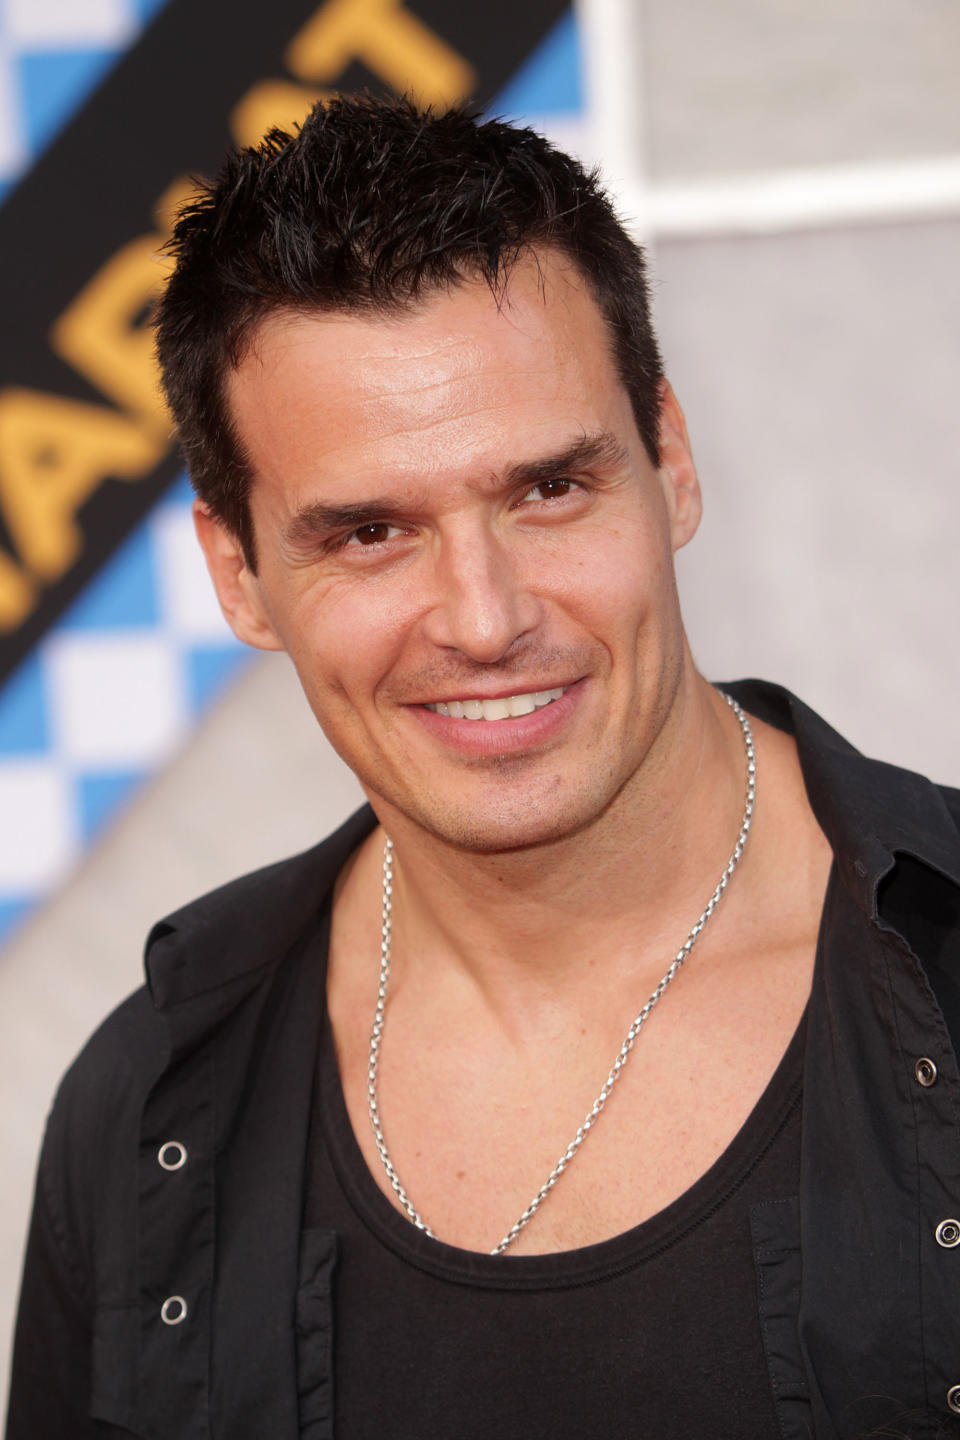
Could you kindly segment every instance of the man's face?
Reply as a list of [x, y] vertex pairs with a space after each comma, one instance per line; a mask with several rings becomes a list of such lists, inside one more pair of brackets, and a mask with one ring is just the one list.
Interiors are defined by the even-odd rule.
[[406, 820], [453, 843], [480, 850], [510, 849], [560, 837], [591, 824], [633, 783], [668, 716], [686, 657], [674, 583], [672, 553], [697, 527], [699, 499], [679, 409], [666, 394], [663, 465], [653, 468], [644, 450], [598, 308], [571, 267], [549, 255], [517, 265], [499, 304], [482, 282], [467, 282], [401, 316], [273, 315], [230, 381], [229, 403], [254, 471], [251, 502], [259, 572], [251, 575], [230, 535], [201, 514], [200, 531], [226, 611], [242, 639], [289, 652], [318, 721], [364, 786], [388, 830]]

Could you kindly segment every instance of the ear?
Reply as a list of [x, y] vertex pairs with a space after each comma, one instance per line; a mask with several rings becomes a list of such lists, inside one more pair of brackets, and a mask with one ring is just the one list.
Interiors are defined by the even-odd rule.
[[690, 447], [683, 411], [668, 381], [662, 380], [659, 387], [661, 400], [659, 440], [660, 452], [660, 465], [659, 472], [670, 514], [673, 549], [678, 550], [692, 539], [698, 527], [702, 513], [702, 501], [699, 482]]
[[249, 568], [238, 539], [198, 500], [194, 502], [193, 511], [196, 530], [222, 610], [233, 631], [239, 639], [257, 648], [269, 650], [283, 650], [283, 645], [276, 633], [264, 603], [258, 579]]

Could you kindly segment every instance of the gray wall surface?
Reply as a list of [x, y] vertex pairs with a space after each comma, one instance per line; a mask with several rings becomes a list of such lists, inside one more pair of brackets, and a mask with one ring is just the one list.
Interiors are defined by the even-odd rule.
[[758, 673], [793, 687], [863, 750], [957, 784], [960, 780], [957, 720], [960, 685], [957, 656], [960, 416], [955, 396], [960, 364], [960, 288], [956, 276], [960, 220], [804, 232], [796, 234], [661, 242], [656, 256], [657, 304], [668, 372], [686, 409], [706, 499], [704, 525], [678, 564], [688, 626], [700, 667], [711, 677]]
[[643, 120], [650, 174], [666, 180], [777, 167], [898, 159], [960, 152], [960, 107], [957, 102], [957, 67], [960, 56], [960, 8], [951, 0], [714, 0], [632, 0], [639, 14], [643, 48]]

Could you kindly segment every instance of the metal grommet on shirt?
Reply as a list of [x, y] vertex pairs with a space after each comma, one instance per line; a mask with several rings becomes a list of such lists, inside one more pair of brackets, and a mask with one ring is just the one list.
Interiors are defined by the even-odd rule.
[[935, 1236], [938, 1244], [944, 1248], [953, 1248], [960, 1244], [960, 1222], [952, 1218], [948, 1218], [941, 1221], [936, 1227]]
[[188, 1311], [187, 1301], [181, 1296], [176, 1295], [166, 1298], [161, 1308], [161, 1319], [167, 1326], [176, 1326], [186, 1319]]
[[186, 1147], [180, 1141], [166, 1141], [159, 1149], [157, 1158], [161, 1167], [168, 1171], [177, 1171], [185, 1165], [187, 1157]]
[[925, 1088], [929, 1088], [935, 1084], [938, 1076], [938, 1072], [935, 1062], [928, 1057], [922, 1056], [915, 1063], [915, 1077], [918, 1083]]
[[960, 1384], [952, 1386], [948, 1391], [946, 1399], [948, 1407], [955, 1413], [960, 1414]]

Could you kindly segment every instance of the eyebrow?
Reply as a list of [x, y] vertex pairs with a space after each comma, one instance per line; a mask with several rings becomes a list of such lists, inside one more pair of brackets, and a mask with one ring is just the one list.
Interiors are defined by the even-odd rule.
[[614, 468], [625, 463], [628, 458], [626, 448], [611, 432], [599, 432], [592, 434], [586, 434], [556, 454], [531, 461], [520, 462], [508, 468], [503, 478], [504, 488], [513, 488], [522, 483], [537, 484], [560, 479], [598, 467]]
[[[597, 432], [585, 435], [554, 454], [513, 464], [493, 481], [497, 490], [510, 490], [524, 484], [531, 486], [565, 478], [597, 468], [615, 468], [628, 460], [626, 448], [611, 432]], [[333, 505], [318, 501], [303, 507], [292, 518], [285, 532], [285, 542], [294, 546], [311, 541], [327, 533], [355, 529], [393, 517], [398, 519], [413, 518], [426, 507], [416, 500], [399, 502], [396, 496], [383, 496], [341, 505]]]

